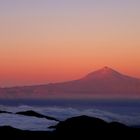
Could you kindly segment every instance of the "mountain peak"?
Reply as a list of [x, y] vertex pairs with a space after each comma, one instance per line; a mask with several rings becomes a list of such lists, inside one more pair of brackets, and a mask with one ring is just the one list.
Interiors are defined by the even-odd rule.
[[99, 70], [106, 71], [115, 71], [113, 69], [107, 66], [105, 66], [101, 69]]
[[115, 74], [113, 73], [118, 74], [120, 75], [120, 73], [113, 69], [107, 66], [103, 67], [103, 68], [96, 71], [97, 72], [104, 74]]
[[89, 79], [90, 77], [90, 79], [95, 78], [104, 78], [117, 77], [124, 76], [122, 74], [111, 68], [107, 66], [104, 66], [104, 67], [100, 69], [90, 73], [85, 77]]

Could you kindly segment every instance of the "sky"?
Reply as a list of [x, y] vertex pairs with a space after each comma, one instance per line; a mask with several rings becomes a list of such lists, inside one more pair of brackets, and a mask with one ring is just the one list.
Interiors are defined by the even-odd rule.
[[140, 7], [140, 0], [0, 0], [0, 86], [12, 86], [23, 85], [42, 84], [52, 82], [57, 82], [70, 80], [80, 78], [88, 73], [101, 68], [107, 66], [129, 75], [140, 78]]

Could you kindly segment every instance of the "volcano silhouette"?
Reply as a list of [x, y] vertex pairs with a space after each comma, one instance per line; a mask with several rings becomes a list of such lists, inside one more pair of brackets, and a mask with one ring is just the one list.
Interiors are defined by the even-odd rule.
[[104, 67], [104, 68], [98, 70], [90, 73], [84, 77], [80, 79], [73, 81], [66, 82], [62, 83], [52, 84], [49, 85], [50, 91], [53, 93], [60, 93], [71, 94], [75, 94], [75, 96], [78, 96], [78, 94], [85, 97], [127, 97], [131, 96], [133, 97], [140, 96], [140, 79], [134, 78], [120, 73], [108, 67]]
[[12, 88], [1, 88], [0, 90], [0, 94], [1, 98], [6, 98], [4, 97], [13, 98], [63, 98], [112, 98], [116, 97], [121, 98], [135, 98], [140, 97], [140, 79], [128, 76], [127, 76], [116, 71], [111, 68], [107, 67], [103, 67], [103, 68], [96, 71], [90, 73], [85, 76], [84, 77], [77, 80], [70, 81], [58, 83], [53, 83], [45, 85], [35, 86], [16, 87]]

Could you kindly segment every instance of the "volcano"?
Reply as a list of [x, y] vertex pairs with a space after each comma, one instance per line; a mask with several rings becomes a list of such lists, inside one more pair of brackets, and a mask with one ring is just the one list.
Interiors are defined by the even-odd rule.
[[136, 98], [140, 97], [140, 79], [128, 76], [120, 73], [106, 66], [96, 71], [92, 72], [81, 78], [77, 80], [70, 81], [58, 83], [52, 83], [44, 85], [32, 86], [17, 87], [9, 88], [1, 88], [0, 91], [0, 97], [3, 98], [44, 98], [73, 98]]

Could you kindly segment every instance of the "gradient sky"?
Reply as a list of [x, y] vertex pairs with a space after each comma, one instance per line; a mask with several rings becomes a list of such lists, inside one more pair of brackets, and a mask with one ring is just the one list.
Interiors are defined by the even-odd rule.
[[88, 73], [106, 65], [129, 75], [140, 78], [140, 0], [0, 0], [0, 86], [10, 86], [34, 84], [62, 81], [76, 79]]

